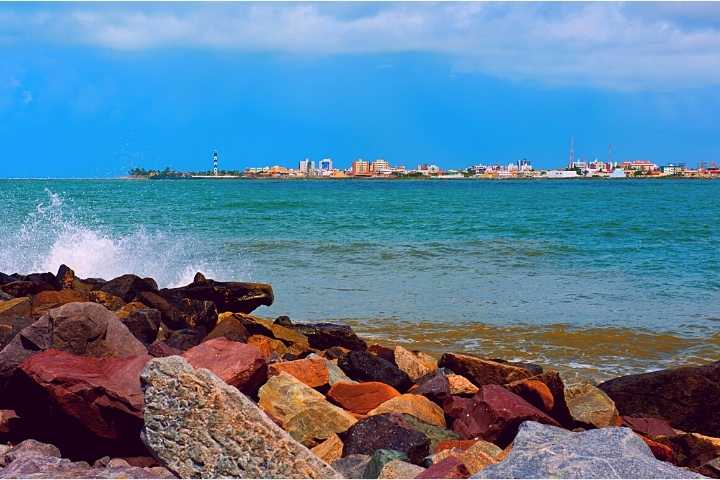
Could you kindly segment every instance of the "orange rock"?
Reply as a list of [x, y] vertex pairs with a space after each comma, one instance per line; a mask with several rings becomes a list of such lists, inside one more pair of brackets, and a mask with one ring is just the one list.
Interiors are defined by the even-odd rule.
[[88, 296], [81, 292], [74, 290], [67, 289], [65, 290], [46, 290], [38, 293], [32, 297], [32, 307], [34, 316], [41, 316], [47, 311], [65, 304], [75, 302], [84, 302], [88, 300]]
[[[115, 311], [122, 309], [126, 302], [121, 298], [106, 292], [99, 290], [94, 290], [89, 292], [89, 300], [93, 302], [101, 304], [107, 308], [108, 310]], [[140, 308], [147, 308], [142, 304], [143, 306]]]
[[466, 467], [472, 476], [489, 465], [500, 462], [499, 458], [503, 452], [499, 447], [492, 443], [483, 440], [479, 440], [462, 453], [459, 458]]
[[527, 401], [534, 406], [549, 414], [553, 409], [555, 404], [554, 398], [552, 393], [546, 384], [538, 380], [524, 379], [507, 384], [505, 387], [509, 390]]
[[655, 457], [660, 460], [668, 462], [675, 463], [675, 457], [673, 449], [669, 446], [658, 442], [636, 432], [636, 433], [648, 446], [652, 452]]
[[473, 395], [479, 391], [478, 387], [473, 384], [465, 377], [461, 375], [451, 374], [447, 376], [449, 385], [449, 391], [451, 395]]
[[329, 378], [329, 372], [324, 359], [320, 358], [316, 358], [310, 359], [307, 358], [298, 360], [275, 363], [268, 366], [268, 376], [278, 375], [282, 372], [288, 373], [307, 385], [314, 388], [328, 384]]
[[447, 439], [439, 442], [435, 445], [434, 453], [438, 453], [443, 450], [453, 448], [457, 448], [461, 450], [466, 450], [478, 441], [474, 439], [468, 440]]
[[[122, 320], [127, 318], [135, 312], [149, 307], [144, 304], [140, 302], [134, 301], [127, 304], [122, 305], [115, 313], [118, 318]], [[93, 293], [101, 293], [119, 300], [122, 301], [119, 297], [115, 297], [104, 292], [96, 291], [91, 292], [91, 298]], [[110, 310], [114, 310], [104, 302], [99, 301], [95, 303], [100, 303]]]
[[327, 397], [347, 410], [357, 414], [365, 414], [387, 401], [400, 395], [396, 389], [386, 384], [379, 382], [366, 382], [360, 383], [338, 382], [329, 390]]
[[446, 426], [445, 416], [442, 408], [422, 395], [404, 394], [386, 401], [374, 409], [368, 412], [368, 415], [377, 415], [387, 413], [405, 413], [411, 415], [424, 422], [433, 425], [444, 427]]
[[275, 357], [280, 357], [289, 351], [283, 342], [279, 340], [273, 339], [263, 335], [253, 335], [248, 338], [247, 343], [254, 346], [259, 349], [261, 353], [266, 360]]
[[329, 464], [334, 461], [342, 457], [343, 443], [337, 434], [332, 434], [329, 438], [311, 449], [313, 453], [324, 461]]

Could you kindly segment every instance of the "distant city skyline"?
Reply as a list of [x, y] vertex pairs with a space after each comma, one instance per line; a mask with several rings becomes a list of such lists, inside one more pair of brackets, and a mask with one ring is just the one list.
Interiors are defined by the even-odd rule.
[[537, 168], [555, 168], [567, 164], [570, 138], [574, 138], [576, 158], [607, 160], [609, 143], [614, 161], [648, 159], [660, 165], [720, 161], [719, 95], [720, 3], [564, 3], [560, 4], [492, 3], [405, 4], [386, 3], [198, 4], [30, 4], [0, 3], [0, 177], [118, 177], [133, 167], [205, 170], [214, 148], [220, 152], [220, 168], [241, 170], [261, 165], [298, 166], [299, 160], [333, 158], [334, 168], [347, 168], [355, 158], [386, 159], [394, 165], [437, 164], [453, 170], [480, 163], [505, 164], [527, 158]]

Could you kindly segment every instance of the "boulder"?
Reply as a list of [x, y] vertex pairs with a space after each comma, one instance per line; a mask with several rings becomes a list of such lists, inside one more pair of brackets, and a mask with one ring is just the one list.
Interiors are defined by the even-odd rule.
[[282, 371], [293, 376], [310, 387], [320, 387], [328, 384], [329, 380], [329, 372], [326, 363], [326, 359], [319, 358], [307, 358], [298, 360], [274, 363], [268, 367], [268, 375], [272, 376], [279, 375]]
[[263, 335], [252, 335], [248, 338], [247, 343], [254, 346], [260, 350], [264, 358], [268, 360], [275, 358], [280, 358], [288, 352], [288, 349], [283, 342]]
[[27, 439], [12, 447], [0, 456], [0, 466], [7, 465], [22, 458], [39, 457], [52, 457], [61, 458], [61, 451], [54, 445], [42, 442], [32, 439]]
[[358, 383], [338, 382], [331, 387], [327, 394], [328, 398], [345, 409], [358, 414], [366, 414], [383, 403], [391, 399], [400, 395], [399, 391], [390, 386], [380, 382], [368, 382]]
[[395, 354], [394, 349], [378, 344], [372, 344], [367, 347], [367, 351], [394, 364], [395, 362]]
[[354, 416], [340, 408], [325, 401], [318, 401], [285, 418], [283, 425], [284, 429], [297, 441], [308, 447], [312, 447], [336, 434], [344, 432], [358, 421]]
[[504, 447], [512, 441], [520, 424], [525, 421], [530, 420], [557, 426], [559, 425], [556, 421], [518, 396], [498, 385], [483, 385], [472, 400], [473, 404], [469, 408], [461, 409], [462, 415], [455, 417], [452, 427], [461, 437], [466, 439], [478, 437]]
[[161, 323], [157, 339], [164, 342], [171, 347], [181, 351], [185, 351], [200, 344], [201, 344], [207, 333], [205, 328], [185, 328], [177, 330], [168, 330], [164, 329]]
[[144, 355], [132, 357], [85, 357], [52, 349], [31, 356], [18, 367], [13, 383], [14, 408], [34, 433], [34, 437], [54, 443], [67, 455], [76, 458], [91, 458], [99, 452], [111, 452], [118, 455], [139, 455], [145, 453], [139, 438], [142, 421], [143, 400], [139, 378], [140, 372], [151, 357]]
[[415, 430], [398, 414], [382, 414], [361, 419], [340, 436], [344, 444], [343, 455], [360, 454], [370, 455], [378, 449], [386, 449], [399, 451], [405, 453], [412, 463], [419, 464], [429, 453], [429, 440], [425, 435]]
[[503, 462], [485, 467], [474, 478], [701, 478], [699, 475], [655, 459], [647, 445], [629, 429], [614, 427], [591, 430], [577, 433], [554, 427], [533, 422], [524, 422], [521, 427], [513, 443], [512, 449]]
[[191, 284], [183, 287], [160, 290], [160, 294], [172, 303], [178, 303], [183, 299], [189, 299], [212, 302], [216, 306], [218, 311], [227, 312], [249, 313], [261, 306], [271, 306], [274, 300], [274, 296], [272, 288], [269, 284], [237, 282], [221, 282], [197, 276]]
[[461, 375], [453, 374], [449, 374], [447, 378], [449, 386], [449, 391], [450, 395], [473, 395], [478, 392], [478, 387], [476, 386], [465, 377]]
[[328, 371], [328, 382], [330, 386], [334, 385], [341, 382], [353, 383], [357, 383], [349, 378], [337, 365], [336, 361], [331, 360], [321, 356], [315, 353], [312, 353], [305, 358], [312, 359], [322, 359], [325, 363], [325, 365]]
[[363, 478], [366, 467], [370, 460], [370, 455], [360, 454], [350, 454], [336, 460], [331, 463], [332, 468], [339, 472], [342, 478], [349, 479], [359, 479]]
[[553, 398], [553, 406], [550, 412], [546, 412], [564, 427], [570, 429], [574, 428], [575, 424], [566, 402], [565, 395], [565, 385], [559, 373], [555, 370], [550, 369], [530, 378], [533, 380], [538, 380], [544, 383], [548, 387]]
[[147, 308], [142, 308], [136, 309], [121, 318], [122, 322], [135, 337], [145, 345], [149, 345], [156, 340], [161, 322], [161, 314], [157, 309]]
[[0, 444], [6, 442], [14, 442], [27, 437], [26, 428], [21, 418], [16, 413], [14, 410], [0, 410]]
[[156, 289], [153, 284], [133, 274], [126, 274], [106, 282], [99, 290], [101, 291], [120, 298], [127, 303], [132, 301], [137, 297], [139, 293], [149, 291], [155, 291]]
[[606, 395], [603, 391], [588, 383], [579, 383], [566, 387], [565, 392], [565, 398], [572, 417], [578, 426], [585, 428], [599, 428], [611, 426], [618, 426], [620, 422], [619, 414], [612, 399]]
[[325, 462], [329, 464], [334, 461], [342, 457], [343, 443], [337, 434], [332, 434], [326, 440], [312, 448], [311, 451], [317, 456]]
[[603, 383], [598, 386], [613, 400], [620, 413], [625, 416], [644, 416], [664, 418], [675, 428], [711, 436], [720, 437], [720, 360], [707, 365], [696, 367], [684, 367], [621, 377]]
[[461, 479], [468, 478], [470, 475], [464, 464], [457, 458], [450, 456], [437, 463], [432, 465], [414, 478], [423, 479]]
[[49, 273], [39, 273], [27, 275], [9, 276], [13, 280], [0, 286], [0, 290], [11, 296], [16, 298], [30, 296], [34, 295], [42, 291], [49, 290], [59, 290], [60, 288], [54, 275]]
[[531, 379], [524, 379], [506, 384], [505, 388], [519, 396], [537, 408], [549, 414], [551, 413], [554, 407], [554, 398], [552, 393], [546, 384], [539, 380]]
[[406, 373], [401, 370], [395, 365], [366, 351], [358, 350], [349, 352], [338, 360], [338, 365], [348, 376], [354, 380], [363, 381], [378, 381], [389, 385], [401, 392], [405, 391], [411, 386], [411, 382]]
[[420, 351], [410, 351], [400, 346], [396, 346], [394, 350], [394, 362], [400, 370], [406, 373], [413, 382], [426, 375], [433, 373], [438, 368], [437, 361], [432, 357]]
[[183, 351], [179, 349], [170, 346], [166, 343], [162, 341], [156, 341], [148, 346], [148, 352], [151, 356], [156, 357], [163, 357], [177, 355], [182, 355]]
[[[450, 395], [450, 386], [449, 381], [446, 375], [441, 369], [415, 380], [416, 384], [407, 392], [425, 396], [432, 401], [438, 403], [444, 402]], [[476, 391], [478, 389], [474, 387]]]
[[402, 460], [392, 460], [384, 465], [377, 478], [384, 479], [410, 479], [414, 478], [422, 472], [424, 471], [424, 468]]
[[379, 449], [372, 454], [363, 474], [363, 478], [372, 479], [378, 478], [380, 473], [386, 464], [394, 460], [398, 460], [403, 461], [409, 459], [405, 453], [399, 451], [384, 449]]
[[[114, 311], [118, 311], [122, 309], [127, 303], [121, 298], [104, 291], [100, 290], [91, 290], [88, 295], [89, 301], [100, 304], [104, 306], [109, 310]], [[142, 304], [143, 308], [146, 305]]]
[[221, 321], [220, 318], [226, 314], [221, 314], [218, 319], [218, 323], [212, 331], [205, 337], [204, 341], [205, 341], [215, 338], [223, 337], [236, 342], [246, 342], [250, 336], [242, 321], [241, 321], [233, 315], [228, 316]]
[[72, 302], [87, 302], [89, 298], [88, 294], [77, 290], [66, 289], [64, 290], [46, 290], [38, 293], [32, 296], [32, 310], [33, 316], [37, 318], [43, 315], [50, 310]]
[[333, 347], [342, 347], [351, 350], [366, 350], [367, 346], [365, 342], [357, 336], [350, 326], [327, 323], [315, 323], [313, 324], [295, 324], [294, 328], [305, 336], [308, 340], [311, 347], [317, 349], [324, 350]]
[[528, 378], [534, 375], [530, 371], [524, 368], [510, 364], [489, 360], [467, 355], [449, 353], [445, 353], [437, 364], [441, 367], [445, 367], [460, 375], [464, 376], [474, 384], [479, 387], [490, 384], [501, 385]]
[[446, 428], [424, 422], [416, 417], [408, 414], [401, 414], [406, 423], [413, 429], [425, 435], [430, 442], [430, 447], [431, 451], [434, 451], [439, 443], [446, 441], [459, 439], [459, 435], [452, 431]]
[[447, 449], [454, 450], [459, 450], [463, 451], [466, 450], [480, 440], [475, 439], [463, 440], [455, 438], [439, 441], [432, 449], [433, 453], [437, 454], [442, 451]]
[[75, 272], [70, 268], [63, 263], [59, 268], [55, 276], [57, 284], [61, 289], [72, 289], [75, 282], [76, 281]]
[[442, 408], [425, 397], [420, 395], [408, 394], [404, 394], [390, 399], [384, 402], [372, 410], [368, 412], [368, 415], [376, 415], [388, 413], [402, 413], [411, 415], [426, 423], [443, 427], [446, 425], [444, 413]]
[[630, 428], [637, 433], [651, 437], [664, 436], [671, 436], [677, 433], [666, 420], [657, 418], [645, 417], [633, 417], [626, 416], [621, 417], [622, 425]]
[[504, 451], [494, 444], [483, 440], [478, 440], [463, 452], [458, 458], [466, 467], [470, 475], [474, 475], [488, 466], [499, 462]]
[[188, 329], [200, 331], [200, 338], [198, 343], [216, 326], [218, 318], [218, 311], [216, 306], [212, 301], [178, 297], [169, 297], [163, 296], [162, 292], [144, 291], [137, 295], [136, 299], [144, 304], [161, 312], [162, 321], [169, 327], [176, 330]]
[[720, 438], [711, 437], [695, 433], [683, 433], [657, 437], [658, 442], [671, 448], [674, 453], [674, 458], [678, 465], [691, 468], [696, 469], [715, 459], [720, 457]]
[[0, 349], [4, 348], [15, 336], [19, 331], [28, 326], [33, 322], [32, 312], [32, 303], [30, 297], [22, 297], [0, 302]]
[[266, 363], [259, 350], [251, 345], [233, 341], [220, 337], [205, 342], [186, 351], [181, 355], [195, 368], [205, 368], [211, 371], [227, 384], [235, 387], [244, 393], [250, 395], [255, 395], [258, 389], [267, 380], [267, 368]]
[[43, 456], [36, 456], [27, 458], [22, 458], [10, 463], [7, 467], [0, 469], [0, 478], [26, 478], [69, 479], [86, 478], [109, 479], [136, 479], [157, 478], [172, 479], [176, 478], [169, 470], [159, 467], [143, 468], [120, 464], [119, 462], [111, 463], [103, 467], [91, 467], [87, 462], [73, 462], [69, 459]]
[[141, 376], [145, 400], [143, 440], [155, 457], [174, 473], [182, 478], [195, 477], [285, 478], [338, 478], [339, 474], [280, 428], [248, 398], [233, 387], [229, 386], [208, 370], [194, 368], [180, 356], [153, 359], [149, 362]]
[[270, 377], [266, 383], [259, 390], [259, 406], [267, 413], [284, 425], [289, 418], [299, 412], [309, 407], [322, 402], [328, 403], [322, 394], [311, 388], [306, 385], [287, 373], [282, 372], [278, 375]]

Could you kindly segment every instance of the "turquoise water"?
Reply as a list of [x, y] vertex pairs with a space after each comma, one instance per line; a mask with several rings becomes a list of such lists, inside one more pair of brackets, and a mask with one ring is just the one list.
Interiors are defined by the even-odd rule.
[[165, 286], [187, 283], [198, 269], [216, 278], [270, 282], [276, 291], [276, 304], [257, 313], [269, 316], [285, 314], [296, 320], [347, 321], [369, 336], [439, 351], [456, 348], [488, 355], [557, 363], [602, 375], [720, 358], [720, 181], [657, 180], [579, 181], [322, 181], [299, 180], [185, 181], [73, 180], [1, 180], [0, 201], [4, 207], [0, 235], [0, 272], [55, 271], [61, 262], [70, 265], [80, 276], [109, 278], [127, 272], [152, 276]]

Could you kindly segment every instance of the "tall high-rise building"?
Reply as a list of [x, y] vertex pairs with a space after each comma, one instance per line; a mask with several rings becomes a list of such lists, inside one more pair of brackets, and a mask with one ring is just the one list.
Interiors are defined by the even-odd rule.
[[333, 162], [331, 158], [326, 158], [319, 161], [319, 168], [317, 168], [321, 171], [332, 171], [333, 169]]
[[217, 151], [214, 151], [212, 156], [213, 164], [213, 174], [214, 176], [218, 176], [218, 175], [219, 156]]
[[307, 158], [305, 159], [300, 161], [298, 170], [303, 173], [308, 174], [315, 170], [314, 165], [314, 161], [311, 160]]
[[357, 159], [352, 163], [351, 167], [351, 171], [353, 175], [369, 175], [370, 171], [368, 161], [366, 161], [361, 159]]
[[370, 172], [375, 173], [377, 173], [384, 170], [390, 170], [390, 166], [389, 162], [383, 159], [375, 159], [370, 165]]

